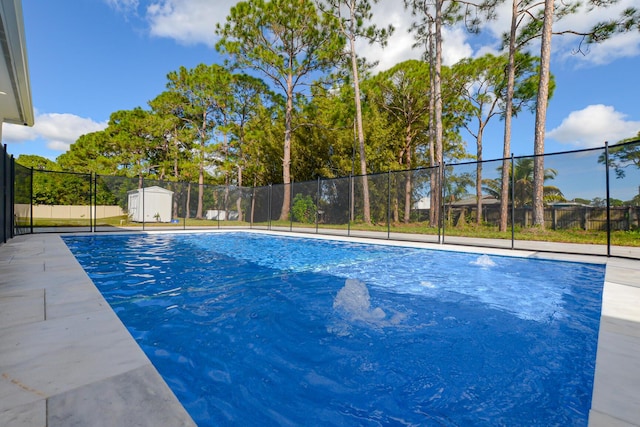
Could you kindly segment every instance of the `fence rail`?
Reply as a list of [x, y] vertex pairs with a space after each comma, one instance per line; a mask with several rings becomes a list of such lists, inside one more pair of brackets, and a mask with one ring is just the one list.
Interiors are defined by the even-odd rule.
[[[560, 251], [640, 258], [640, 196], [640, 141], [614, 146], [544, 155], [545, 187], [544, 227], [533, 227], [533, 156], [443, 165], [439, 167], [291, 183], [251, 188], [149, 180], [149, 179], [32, 170], [16, 164], [5, 152], [2, 160], [3, 194], [2, 218], [4, 239], [23, 233], [72, 230], [93, 231], [187, 228], [242, 227], [435, 242], [460, 243], [492, 247]], [[500, 231], [502, 182], [510, 194], [504, 208], [508, 229]], [[511, 174], [503, 181], [502, 168], [505, 161]]]

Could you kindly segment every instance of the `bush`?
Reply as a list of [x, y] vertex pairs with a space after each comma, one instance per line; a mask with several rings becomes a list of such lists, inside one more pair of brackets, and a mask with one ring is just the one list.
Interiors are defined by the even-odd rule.
[[293, 220], [298, 222], [305, 223], [314, 223], [315, 221], [317, 209], [311, 196], [303, 196], [302, 194], [298, 194], [294, 197], [292, 209], [292, 214]]

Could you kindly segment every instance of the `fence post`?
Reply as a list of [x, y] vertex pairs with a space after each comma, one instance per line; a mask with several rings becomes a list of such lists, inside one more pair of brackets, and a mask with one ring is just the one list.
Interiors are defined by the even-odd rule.
[[90, 172], [89, 176], [90, 192], [89, 198], [90, 210], [90, 229], [93, 234], [96, 231], [97, 223], [97, 186], [94, 177], [94, 173]]
[[30, 211], [30, 234], [34, 234], [33, 213], [33, 189], [34, 171], [32, 166], [30, 169], [30, 182], [29, 189]]
[[439, 238], [439, 243], [444, 245], [445, 241], [445, 203], [444, 196], [445, 194], [444, 187], [446, 179], [446, 166], [444, 160], [439, 167], [441, 167], [440, 173], [438, 174], [439, 178], [440, 206], [441, 213], [439, 223], [440, 228], [442, 232], [441, 236]]
[[511, 249], [514, 249], [515, 245], [515, 177], [514, 156], [511, 152], [511, 178], [510, 176], [511, 184], [511, 190], [510, 194], [511, 202]]
[[1, 146], [0, 155], [1, 155], [0, 160], [0, 233], [1, 237], [0, 242], [5, 243], [7, 242], [7, 230], [10, 219], [6, 218], [7, 214], [6, 201], [6, 193], [8, 184], [6, 181], [7, 172], [6, 174], [6, 160], [7, 156], [6, 149], [6, 144]]
[[588, 207], [584, 207], [583, 210], [584, 214], [583, 215], [583, 224], [581, 224], [583, 229], [583, 230], [588, 231], [590, 228], [590, 211]]
[[[183, 230], [186, 230], [186, 226], [187, 218], [189, 215], [189, 206], [187, 205], [185, 210], [184, 211], [183, 226]], [[184, 182], [177, 181], [181, 192], [181, 195], [183, 191], [184, 193]], [[187, 187], [187, 191], [190, 191], [190, 187]]]
[[6, 182], [6, 156], [7, 158], [6, 148], [4, 146], [0, 146], [1, 150], [0, 151], [0, 217], [0, 243], [7, 243], [7, 224], [10, 222], [9, 218], [6, 218], [7, 212], [5, 205], [5, 195], [7, 183]]
[[607, 257], [611, 256], [611, 239], [610, 204], [610, 191], [609, 168], [609, 148], [608, 141], [605, 141], [605, 161], [606, 169], [605, 167], [606, 177], [606, 213], [607, 235]]
[[142, 178], [141, 181], [141, 185], [142, 195], [141, 199], [142, 204], [141, 208], [142, 216], [142, 229], [144, 232], [145, 228], [145, 193], [144, 182], [144, 178]]
[[8, 190], [10, 196], [8, 200], [9, 204], [9, 216], [7, 219], [9, 222], [9, 237], [11, 238], [15, 237], [15, 228], [16, 224], [15, 209], [15, 160], [12, 154], [9, 159], [9, 175]]
[[8, 208], [9, 216], [7, 219], [9, 222], [9, 237], [11, 238], [15, 237], [15, 172], [15, 160], [12, 154], [9, 159], [9, 182], [7, 183], [9, 196], [8, 201], [9, 205]]
[[391, 206], [391, 172], [389, 169], [388, 174], [387, 185], [388, 189], [387, 194], [388, 192], [387, 211], [387, 239], [390, 239], [390, 228]]
[[[292, 179], [290, 184], [289, 191], [289, 201], [290, 199], [288, 216], [290, 217], [290, 230], [288, 231], [292, 232], [293, 228], [293, 215], [292, 211], [293, 207], [293, 185], [294, 181]], [[285, 190], [286, 192], [286, 187]]]
[[267, 216], [268, 224], [268, 230], [271, 230], [271, 215], [272, 195], [272, 186], [271, 182], [268, 186], [268, 218]]
[[316, 227], [316, 234], [318, 234], [319, 226], [319, 207], [321, 187], [320, 182], [320, 176], [318, 176], [317, 183], [316, 205], [315, 223]]
[[354, 206], [353, 181], [354, 177], [352, 172], [349, 177], [349, 186], [348, 190], [349, 200], [349, 208], [347, 228], [347, 236], [350, 236], [350, 229], [351, 221], [353, 220], [354, 212]]

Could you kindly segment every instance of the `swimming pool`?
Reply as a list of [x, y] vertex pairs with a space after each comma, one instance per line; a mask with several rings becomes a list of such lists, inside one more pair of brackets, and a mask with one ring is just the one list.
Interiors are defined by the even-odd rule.
[[193, 418], [200, 425], [586, 425], [590, 406], [604, 270], [602, 265], [561, 262], [462, 253], [238, 232], [202, 234], [160, 234], [63, 238], [72, 251]]

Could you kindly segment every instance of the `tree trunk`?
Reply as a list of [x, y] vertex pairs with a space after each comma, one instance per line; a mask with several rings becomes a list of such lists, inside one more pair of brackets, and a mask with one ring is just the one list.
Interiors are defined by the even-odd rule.
[[189, 218], [190, 218], [190, 208], [191, 188], [191, 182], [188, 182], [187, 189], [186, 205], [185, 222], [186, 224], [186, 219]]
[[534, 151], [533, 210], [533, 225], [537, 227], [544, 228], [544, 210], [543, 199], [544, 177], [544, 146], [546, 119], [546, 115], [549, 91], [550, 69], [550, 57], [553, 19], [554, 15], [554, 0], [545, 0], [544, 20], [543, 24], [541, 44], [540, 67], [540, 77], [538, 91], [536, 110], [535, 128]]
[[197, 209], [195, 219], [202, 219], [203, 204], [204, 192], [204, 166], [201, 162], [199, 169], [198, 182], [198, 196]]
[[292, 132], [293, 110], [293, 77], [290, 73], [287, 78], [287, 94], [285, 116], [285, 130], [283, 160], [283, 182], [284, 186], [283, 193], [283, 201], [281, 211], [280, 220], [285, 221], [289, 218], [290, 204], [290, 195], [289, 186], [291, 182], [290, 168], [291, 162], [291, 146]]
[[430, 164], [431, 168], [430, 173], [430, 210], [429, 219], [431, 227], [438, 227], [439, 223], [440, 204], [438, 194], [438, 175], [439, 167], [435, 160], [435, 89], [434, 85], [435, 77], [435, 72], [434, 37], [432, 33], [432, 23], [430, 20], [429, 25], [429, 33], [428, 37], [429, 43], [429, 63], [430, 69], [429, 74], [430, 80], [429, 119], [429, 148]]
[[441, 195], [441, 189], [443, 184], [443, 133], [442, 112], [443, 106], [441, 90], [441, 76], [442, 54], [442, 6], [443, 0], [435, 0], [435, 7], [436, 14], [435, 19], [435, 59], [434, 84], [435, 132], [435, 160], [438, 165], [438, 188], [436, 189], [438, 212], [436, 216], [436, 220], [439, 224], [439, 211]]
[[363, 127], [361, 101], [360, 96], [359, 77], [355, 47], [355, 41], [354, 37], [350, 37], [351, 61], [353, 78], [354, 80], [354, 98], [356, 110], [356, 119], [357, 133], [359, 145], [360, 162], [360, 166], [362, 178], [363, 204], [363, 221], [367, 224], [371, 224], [370, 203], [368, 183], [367, 168]]
[[395, 224], [399, 223], [399, 203], [397, 195], [398, 194], [394, 192], [394, 194], [392, 204], [393, 208], [392, 209], [392, 215], [393, 223]]
[[237, 167], [238, 173], [237, 171], [238, 187], [238, 196], [236, 202], [236, 209], [238, 213], [238, 221], [242, 222], [243, 220], [242, 203], [242, 177], [243, 179], [242, 172], [242, 168], [239, 164]]
[[254, 224], [255, 212], [256, 194], [257, 182], [255, 178], [254, 179], [252, 191], [251, 202], [250, 225]]
[[411, 162], [412, 158], [411, 147], [412, 140], [411, 133], [411, 129], [410, 125], [407, 129], [405, 144], [405, 153], [406, 167], [407, 171], [405, 173], [405, 199], [404, 203], [405, 204], [403, 221], [407, 225], [410, 221], [411, 199], [412, 179], [410, 168], [411, 170]]
[[483, 157], [482, 149], [483, 127], [482, 122], [479, 127], [477, 138], [477, 151], [476, 174], [476, 224], [481, 226], [482, 220], [482, 155]]
[[518, 0], [512, 0], [512, 10], [509, 47], [507, 77], [507, 87], [505, 111], [502, 174], [500, 202], [500, 221], [499, 228], [500, 232], [507, 232], [510, 173], [510, 154], [511, 131], [513, 108], [513, 100], [515, 81], [515, 55], [516, 53], [515, 42], [517, 26], [518, 4]]

